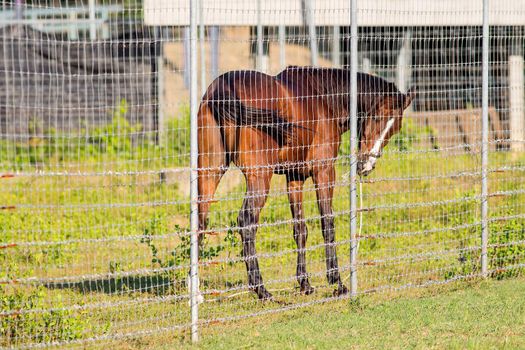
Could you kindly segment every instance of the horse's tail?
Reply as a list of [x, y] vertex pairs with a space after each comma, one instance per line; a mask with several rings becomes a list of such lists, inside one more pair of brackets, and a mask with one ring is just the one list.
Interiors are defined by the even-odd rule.
[[278, 111], [270, 109], [256, 108], [248, 106], [244, 103], [236, 96], [226, 92], [224, 93], [217, 93], [213, 95], [211, 99], [207, 100], [208, 105], [212, 111], [215, 119], [220, 126], [227, 124], [238, 126], [245, 126], [254, 128], [262, 131], [266, 133], [276, 140], [280, 145], [290, 143], [294, 134], [293, 130], [296, 126], [281, 116]]
[[[223, 132], [214, 118], [211, 108], [205, 103], [201, 103], [198, 114], [198, 144], [199, 148], [198, 161], [198, 186], [199, 200], [198, 204], [199, 224], [199, 232], [206, 233], [207, 227], [207, 219], [210, 206], [214, 201], [214, 196], [218, 185], [223, 175], [227, 169], [230, 161], [224, 140], [224, 136]], [[199, 242], [201, 242], [203, 236], [201, 234]]]

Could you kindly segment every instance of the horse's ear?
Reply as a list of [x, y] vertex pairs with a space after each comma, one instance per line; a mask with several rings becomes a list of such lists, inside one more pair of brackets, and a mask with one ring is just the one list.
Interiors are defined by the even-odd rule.
[[411, 103], [415, 98], [417, 94], [415, 85], [414, 87], [413, 85], [407, 92], [405, 96], [405, 99], [403, 109], [406, 109]]

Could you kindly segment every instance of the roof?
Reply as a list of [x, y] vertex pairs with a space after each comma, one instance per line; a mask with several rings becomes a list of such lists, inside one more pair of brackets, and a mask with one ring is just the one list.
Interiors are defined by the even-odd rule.
[[[362, 26], [473, 26], [482, 24], [482, 0], [357, 0], [358, 14], [358, 24]], [[205, 25], [250, 26], [257, 24], [257, 0], [203, 0], [202, 14]], [[190, 11], [190, 1], [184, 0], [144, 0], [144, 17], [147, 25], [169, 25], [184, 26], [189, 25]], [[261, 8], [261, 20], [263, 25], [270, 26], [284, 25], [291, 26], [304, 26], [304, 12], [303, 7], [306, 0], [259, 0]], [[350, 26], [350, 0], [310, 0], [312, 3], [315, 25], [320, 26]], [[525, 22], [525, 1], [519, 0], [494, 0], [489, 2], [489, 21], [491, 25], [518, 25], [523, 26]]]

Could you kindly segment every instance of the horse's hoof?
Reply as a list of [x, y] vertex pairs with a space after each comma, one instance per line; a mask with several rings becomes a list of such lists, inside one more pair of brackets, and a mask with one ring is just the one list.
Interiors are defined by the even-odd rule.
[[347, 294], [348, 294], [348, 290], [346, 286], [342, 284], [340, 284], [337, 289], [338, 290], [334, 290], [334, 296], [337, 297]]
[[259, 290], [258, 289], [257, 293], [259, 300], [264, 301], [272, 301], [274, 300], [272, 294], [268, 292], [265, 288], [263, 288]]
[[315, 289], [308, 284], [309, 285], [301, 286], [301, 294], [308, 295], [310, 295], [314, 293], [315, 291]]

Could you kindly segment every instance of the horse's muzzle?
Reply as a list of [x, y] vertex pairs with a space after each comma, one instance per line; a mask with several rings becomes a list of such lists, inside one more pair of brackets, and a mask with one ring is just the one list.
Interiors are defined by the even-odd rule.
[[357, 165], [357, 174], [360, 176], [366, 176], [370, 174], [374, 169], [376, 164], [377, 158], [378, 157], [370, 156], [367, 158], [363, 159], [359, 159]]

